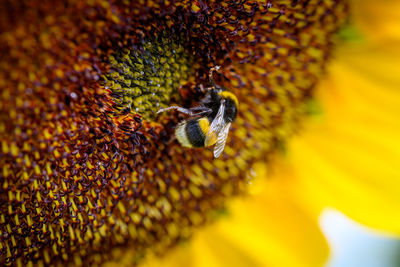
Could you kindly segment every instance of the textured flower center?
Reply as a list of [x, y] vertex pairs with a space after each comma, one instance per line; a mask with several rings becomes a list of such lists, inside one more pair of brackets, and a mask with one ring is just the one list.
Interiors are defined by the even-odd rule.
[[144, 42], [140, 48], [126, 49], [113, 54], [109, 58], [109, 62], [111, 66], [110, 70], [107, 74], [103, 76], [105, 88], [110, 90], [116, 104], [115, 108], [141, 114], [145, 118], [151, 118], [157, 110], [168, 105], [172, 96], [176, 95], [177, 90], [183, 81], [187, 80], [190, 73], [189, 67], [192, 60], [178, 40], [174, 40], [164, 37], [157, 40], [149, 41]]
[[[342, 1], [188, 1], [70, 1], [68, 5], [30, 1], [27, 5], [11, 0], [0, 12], [0, 133], [0, 265], [96, 265], [111, 259], [130, 261], [127, 265], [131, 266], [149, 253], [161, 254], [181, 240], [188, 238], [196, 227], [212, 220], [217, 210], [224, 207], [226, 199], [245, 191], [248, 184], [248, 171], [256, 161], [270, 158], [280, 143], [293, 133], [304, 112], [304, 103], [312, 94], [332, 45], [332, 35], [345, 18], [346, 8]], [[237, 118], [230, 130], [224, 153], [215, 161], [211, 148], [189, 149], [183, 147], [174, 139], [173, 130], [179, 120], [170, 112], [156, 120], [152, 117], [160, 108], [172, 105], [188, 107], [203, 96], [193, 85], [209, 85], [208, 70], [217, 64], [222, 68], [213, 75], [216, 82], [238, 97], [240, 104]]]

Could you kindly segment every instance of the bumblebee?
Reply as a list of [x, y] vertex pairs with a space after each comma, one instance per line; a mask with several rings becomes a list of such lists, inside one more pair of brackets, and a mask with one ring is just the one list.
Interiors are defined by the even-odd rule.
[[231, 124], [235, 119], [237, 115], [238, 103], [238, 99], [234, 94], [215, 84], [211, 73], [221, 67], [217, 66], [210, 69], [209, 76], [212, 87], [206, 88], [200, 86], [203, 91], [206, 90], [206, 96], [200, 101], [200, 105], [189, 109], [176, 106], [171, 106], [167, 108], [160, 109], [157, 113], [163, 112], [169, 110], [175, 110], [187, 114], [192, 117], [183, 121], [178, 124], [175, 130], [175, 134], [180, 144], [185, 147], [207, 147], [215, 144], [214, 151], [214, 157], [218, 158], [223, 151], [227, 138]]

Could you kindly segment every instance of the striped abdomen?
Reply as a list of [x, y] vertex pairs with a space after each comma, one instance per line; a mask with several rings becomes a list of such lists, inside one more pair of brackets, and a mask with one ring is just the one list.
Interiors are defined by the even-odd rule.
[[[210, 124], [210, 120], [206, 117], [201, 118], [191, 119], [179, 124], [176, 129], [175, 134], [178, 140], [182, 146], [187, 147], [205, 147], [205, 142], [206, 136], [209, 130]], [[214, 145], [217, 139], [217, 138], [216, 135], [212, 142], [208, 145]]]

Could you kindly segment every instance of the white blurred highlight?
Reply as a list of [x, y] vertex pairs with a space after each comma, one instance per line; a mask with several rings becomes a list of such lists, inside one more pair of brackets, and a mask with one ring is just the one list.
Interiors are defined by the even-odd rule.
[[391, 267], [400, 266], [400, 239], [392, 238], [381, 234], [357, 223], [338, 211], [331, 209], [325, 209], [321, 214], [319, 222], [321, 228], [328, 241], [331, 251], [330, 259], [328, 261], [326, 267]]

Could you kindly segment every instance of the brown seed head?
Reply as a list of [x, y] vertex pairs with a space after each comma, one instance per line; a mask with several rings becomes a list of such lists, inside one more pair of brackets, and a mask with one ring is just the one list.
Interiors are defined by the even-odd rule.
[[[99, 263], [113, 257], [112, 248], [124, 247], [133, 250], [135, 262], [149, 250], [160, 253], [191, 234], [193, 228], [211, 219], [224, 204], [225, 199], [245, 190], [248, 180], [247, 173], [256, 160], [267, 159], [273, 150], [293, 132], [322, 70], [332, 45], [332, 36], [345, 17], [345, 5], [339, 1], [133, 1], [69, 1], [67, 5], [56, 2], [31, 1], [3, 3], [0, 9], [0, 239], [0, 263], [24, 265], [30, 261], [41, 264], [68, 262], [76, 264]], [[214, 76], [217, 83], [237, 95], [240, 103], [238, 117], [232, 126], [224, 154], [214, 161], [211, 149], [185, 149], [173, 138], [173, 128], [180, 119], [173, 113], [158, 118], [154, 115], [159, 108], [174, 104], [191, 108], [202, 96], [199, 84], [209, 86], [207, 71], [216, 64], [222, 67]]]

